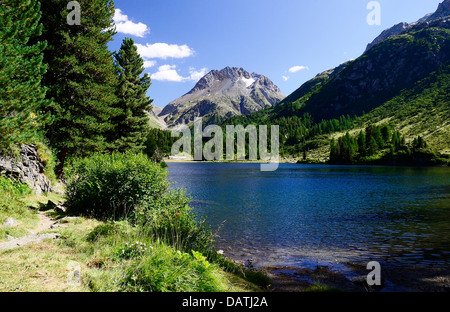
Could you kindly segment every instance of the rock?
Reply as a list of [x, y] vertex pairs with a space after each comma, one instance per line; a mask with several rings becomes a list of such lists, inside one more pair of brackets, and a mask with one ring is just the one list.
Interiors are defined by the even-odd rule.
[[19, 224], [16, 220], [10, 217], [8, 218], [4, 221], [3, 226], [8, 228], [13, 227], [17, 227]]
[[444, 2], [440, 3], [437, 10], [433, 13], [428, 14], [423, 17], [416, 22], [409, 24], [405, 22], [402, 22], [391, 27], [385, 30], [369, 44], [366, 49], [365, 54], [369, 50], [374, 46], [387, 39], [393, 36], [401, 34], [412, 27], [416, 26], [419, 24], [426, 24], [434, 21], [438, 21], [450, 15], [450, 0], [445, 0]]
[[350, 278], [350, 280], [353, 284], [357, 285], [362, 286], [367, 289], [379, 290], [385, 287], [385, 283], [383, 279], [381, 279], [381, 285], [375, 285], [369, 286], [367, 282], [367, 276], [363, 275], [361, 276], [357, 276]]
[[20, 161], [8, 156], [0, 156], [0, 172], [5, 174], [5, 176], [14, 178], [26, 183], [39, 195], [45, 192], [51, 192], [51, 182], [43, 173], [45, 166], [39, 159], [36, 146], [32, 145], [21, 144]]
[[56, 210], [54, 211], [65, 213], [66, 210], [63, 203], [61, 202], [57, 203], [57, 204], [50, 200], [48, 200], [47, 204], [42, 206], [39, 210], [41, 211]]
[[75, 221], [76, 221], [80, 218], [76, 217], [65, 217], [61, 219], [56, 222], [57, 223], [69, 223]]
[[2, 250], [6, 250], [11, 249], [31, 243], [36, 242], [41, 242], [47, 239], [57, 239], [61, 237], [61, 234], [55, 233], [50, 233], [46, 234], [34, 234], [19, 238], [9, 241], [8, 242], [0, 243], [0, 251]]
[[57, 204], [56, 205], [53, 201], [49, 200], [48, 200], [47, 204], [40, 209], [41, 211], [45, 211], [50, 210], [56, 208]]
[[390, 28], [385, 30], [369, 44], [368, 45], [366, 49], [366, 52], [376, 45], [390, 37], [401, 33], [406, 29], [408, 28], [409, 24], [405, 22], [400, 22], [402, 23], [397, 24]]
[[62, 228], [66, 228], [68, 226], [56, 223], [54, 225], [53, 223], [50, 227], [50, 229]]
[[356, 276], [351, 278], [350, 277], [350, 281], [355, 284], [357, 285], [364, 286], [368, 286], [367, 283], [367, 276]]
[[190, 125], [196, 117], [203, 117], [208, 118], [208, 116], [215, 115], [222, 117], [229, 117], [249, 114], [274, 105], [286, 97], [277, 86], [269, 79], [262, 75], [254, 73], [251, 74], [242, 68], [232, 67], [227, 67], [219, 71], [214, 69], [199, 80], [197, 84], [188, 93], [166, 105], [159, 115], [167, 124], [168, 128], [176, 128], [183, 125]]
[[59, 212], [64, 213], [66, 212], [66, 208], [61, 204], [58, 204], [55, 208], [55, 210]]

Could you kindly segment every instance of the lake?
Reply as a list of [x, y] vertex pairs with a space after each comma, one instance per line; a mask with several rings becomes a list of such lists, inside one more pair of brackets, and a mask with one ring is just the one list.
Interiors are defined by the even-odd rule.
[[272, 172], [261, 172], [259, 163], [168, 163], [169, 177], [175, 188], [185, 188], [193, 199], [191, 205], [199, 216], [207, 217], [207, 222], [218, 230], [217, 248], [224, 250], [226, 255], [239, 261], [253, 258], [256, 268], [271, 265], [282, 266], [313, 267], [319, 264], [334, 265], [347, 262], [364, 263], [373, 260], [392, 266], [448, 266], [450, 262], [450, 168], [421, 168], [280, 164], [279, 170]]

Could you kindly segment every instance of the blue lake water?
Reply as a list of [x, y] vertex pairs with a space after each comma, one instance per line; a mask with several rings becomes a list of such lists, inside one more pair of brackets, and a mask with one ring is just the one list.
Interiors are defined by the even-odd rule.
[[450, 262], [450, 168], [410, 168], [281, 164], [278, 170], [273, 172], [260, 172], [260, 164], [248, 163], [169, 163], [169, 178], [176, 188], [185, 188], [193, 199], [191, 204], [199, 216], [207, 216], [207, 222], [218, 230], [217, 248], [224, 250], [225, 254], [239, 261], [253, 258], [255, 266], [279, 265], [296, 266], [349, 262], [366, 263], [371, 260], [395, 266], [448, 266]]

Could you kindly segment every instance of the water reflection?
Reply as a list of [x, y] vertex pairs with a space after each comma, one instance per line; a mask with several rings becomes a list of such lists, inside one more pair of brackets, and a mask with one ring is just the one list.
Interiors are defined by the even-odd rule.
[[275, 172], [260, 172], [257, 164], [170, 163], [169, 168], [169, 178], [176, 183], [174, 187], [186, 188], [194, 199], [192, 204], [200, 216], [206, 216], [209, 223], [219, 228], [218, 246], [237, 259], [250, 257], [257, 258], [261, 264], [296, 264], [307, 261], [347, 261], [362, 262], [375, 259], [394, 265], [450, 265], [450, 168], [407, 168], [335, 166], [308, 166], [284, 164]]

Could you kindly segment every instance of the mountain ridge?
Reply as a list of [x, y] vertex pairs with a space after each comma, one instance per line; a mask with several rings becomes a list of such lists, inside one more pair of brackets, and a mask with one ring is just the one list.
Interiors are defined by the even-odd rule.
[[255, 73], [250, 73], [240, 67], [226, 67], [221, 70], [212, 70], [199, 80], [196, 84], [190, 91], [179, 98], [169, 103], [161, 112], [158, 116], [164, 119], [169, 128], [177, 127], [183, 125], [188, 125], [193, 122], [196, 117], [207, 117], [217, 116], [225, 118], [240, 115], [245, 115], [273, 105], [286, 97], [281, 91], [270, 79], [263, 75]]
[[[428, 14], [417, 22], [409, 24], [400, 23], [384, 31], [377, 39], [381, 38], [393, 29], [403, 29], [400, 34], [393, 34], [375, 44], [363, 53], [359, 58], [342, 64], [334, 68], [319, 74], [302, 85], [296, 90], [290, 94], [273, 109], [275, 113], [284, 111], [286, 107], [276, 107], [292, 103], [308, 106], [307, 111], [323, 119], [339, 117], [339, 111], [345, 111], [345, 107], [354, 107], [353, 111], [346, 111], [352, 115], [369, 111], [388, 99], [412, 82], [423, 78], [438, 68], [442, 62], [448, 62], [450, 55], [448, 39], [450, 31], [450, 0], [446, 0], [439, 5], [436, 12]], [[367, 104], [368, 100], [377, 96], [380, 98], [375, 103]], [[367, 107], [358, 107], [358, 103]], [[324, 113], [319, 108], [329, 111]]]
[[[377, 43], [359, 57], [319, 74], [302, 85], [277, 105], [253, 114], [230, 119], [225, 123], [240, 124], [278, 124], [280, 127], [282, 154], [295, 155], [311, 153], [313, 158], [325, 161], [330, 152], [330, 139], [345, 135], [348, 130], [353, 136], [366, 127], [375, 124], [388, 124], [403, 135], [407, 143], [420, 136], [430, 143], [430, 148], [439, 153], [450, 154], [450, 101], [448, 92], [450, 85], [450, 16], [441, 16], [446, 14], [450, 0], [446, 0], [440, 4], [437, 11], [427, 15], [419, 22], [410, 24], [399, 34], [389, 36]], [[405, 28], [401, 23], [397, 28]]]
[[430, 13], [426, 15], [417, 21], [412, 23], [402, 22], [395, 25], [385, 30], [370, 43], [367, 46], [365, 53], [373, 47], [379, 43], [393, 36], [401, 34], [411, 28], [418, 25], [418, 24], [430, 22], [450, 15], [450, 0], [445, 0], [441, 3], [440, 3], [437, 9], [434, 13]]

